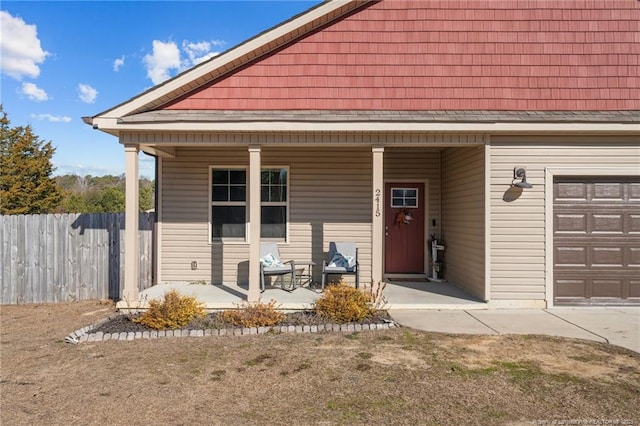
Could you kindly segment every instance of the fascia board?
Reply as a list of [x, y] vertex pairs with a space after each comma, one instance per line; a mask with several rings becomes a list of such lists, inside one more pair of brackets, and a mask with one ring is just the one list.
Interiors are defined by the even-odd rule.
[[117, 118], [113, 117], [94, 117], [91, 122], [94, 129], [104, 130], [105, 131], [108, 129], [118, 131], [122, 129], [118, 126], [118, 122]]
[[[123, 117], [165, 96], [177, 91], [195, 81], [219, 70], [221, 75], [236, 67], [236, 66], [224, 70], [225, 66], [246, 56], [248, 61], [276, 48], [272, 47], [260, 52], [260, 49], [279, 39], [289, 35], [293, 38], [302, 35], [305, 31], [303, 27], [349, 4], [359, 5], [366, 3], [361, 0], [331, 0], [292, 20], [274, 28], [259, 36], [242, 44], [207, 62], [171, 79], [124, 103], [97, 115], [94, 119], [105, 117]], [[177, 97], [196, 88], [192, 86], [175, 96]]]
[[164, 158], [176, 158], [176, 151], [175, 147], [164, 147], [152, 146], [144, 144], [139, 147], [142, 151], [152, 155]]
[[105, 131], [150, 131], [185, 132], [338, 132], [432, 132], [497, 133], [521, 134], [544, 133], [605, 134], [609, 133], [640, 135], [640, 124], [636, 123], [483, 123], [434, 123], [346, 122], [297, 122], [275, 121], [271, 122], [183, 123], [179, 122], [151, 123], [117, 123], [115, 119], [94, 120], [94, 127], [97, 123], [99, 129]]

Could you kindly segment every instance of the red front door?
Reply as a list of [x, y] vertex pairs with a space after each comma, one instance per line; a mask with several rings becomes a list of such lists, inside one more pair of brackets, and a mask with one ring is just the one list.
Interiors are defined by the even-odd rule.
[[424, 233], [425, 219], [425, 208], [424, 183], [386, 183], [385, 188], [385, 273], [425, 273], [424, 261], [425, 237]]

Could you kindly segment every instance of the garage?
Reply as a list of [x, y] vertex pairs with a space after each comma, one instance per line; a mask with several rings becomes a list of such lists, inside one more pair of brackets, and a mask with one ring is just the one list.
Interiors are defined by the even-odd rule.
[[554, 250], [554, 304], [559, 305], [640, 305], [640, 177], [554, 177], [554, 224], [553, 228]]

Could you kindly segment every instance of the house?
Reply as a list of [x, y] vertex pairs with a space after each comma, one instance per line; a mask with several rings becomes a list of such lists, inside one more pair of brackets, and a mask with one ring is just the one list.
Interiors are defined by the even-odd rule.
[[[204, 280], [214, 283], [249, 282], [248, 300], [258, 300], [260, 240], [278, 241], [283, 258], [324, 260], [330, 241], [354, 241], [358, 243], [362, 283], [378, 282], [390, 276], [425, 277], [431, 275], [430, 242], [433, 238], [445, 247], [442, 258], [445, 279], [493, 307], [547, 307], [563, 304], [640, 304], [640, 2], [628, 0], [594, 1], [329, 0], [97, 116], [84, 118], [92, 127], [117, 136], [126, 153], [127, 235], [136, 232], [138, 157], [140, 150], [157, 156], [158, 227], [157, 282]], [[124, 298], [137, 298], [136, 239], [126, 237]], [[410, 223], [397, 219], [410, 212]]]

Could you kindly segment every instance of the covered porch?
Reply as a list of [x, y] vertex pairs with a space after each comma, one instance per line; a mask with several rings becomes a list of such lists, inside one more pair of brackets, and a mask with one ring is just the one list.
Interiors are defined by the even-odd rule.
[[[383, 291], [384, 302], [381, 309], [439, 309], [487, 309], [487, 304], [464, 291], [457, 286], [446, 283], [430, 282], [423, 280], [406, 280], [388, 281]], [[187, 283], [158, 284], [145, 290], [140, 293], [139, 303], [135, 306], [127, 305], [121, 301], [117, 307], [122, 310], [127, 309], [145, 308], [148, 300], [162, 298], [165, 293], [176, 289], [180, 294], [194, 297], [204, 304], [207, 310], [233, 309], [247, 302], [248, 285], [218, 285]], [[268, 287], [262, 294], [261, 301], [266, 302], [275, 301], [277, 308], [284, 310], [302, 310], [311, 309], [316, 299], [322, 295], [318, 287], [312, 286], [304, 286], [289, 292], [277, 287]], [[370, 291], [367, 287], [363, 291]]]
[[[229, 144], [229, 139], [247, 141], [247, 136], [212, 136], [198, 144], [183, 142], [192, 136], [174, 137], [153, 143], [136, 134], [136, 145], [126, 134], [123, 138], [127, 163], [127, 212], [137, 210], [137, 159], [141, 149], [158, 157], [158, 235], [156, 287], [140, 292], [137, 287], [136, 272], [137, 247], [125, 236], [125, 285], [122, 293], [125, 304], [159, 295], [170, 284], [195, 293], [212, 309], [230, 308], [243, 300], [251, 302], [275, 300], [284, 309], [305, 309], [319, 294], [306, 287], [290, 293], [275, 288], [260, 293], [259, 272], [262, 211], [260, 172], [276, 165], [286, 171], [286, 237], [278, 242], [284, 259], [311, 260], [318, 265], [325, 259], [330, 241], [354, 241], [360, 249], [361, 286], [387, 282], [388, 302], [395, 305], [444, 307], [489, 300], [489, 290], [485, 270], [487, 185], [485, 167], [488, 147], [484, 135], [454, 134], [371, 134], [367, 135], [339, 134], [337, 144], [333, 135], [321, 133], [299, 136], [284, 133], [268, 135], [267, 143], [275, 139], [279, 143]], [[246, 238], [232, 243], [213, 240], [211, 232], [211, 184], [216, 166], [246, 170]], [[447, 283], [430, 282], [425, 279], [433, 274], [430, 245], [433, 237], [446, 245], [444, 259], [440, 259]], [[397, 226], [396, 214], [406, 208], [418, 214], [413, 226]], [[418, 237], [411, 248], [403, 247], [404, 239], [390, 239], [397, 232]], [[314, 268], [313, 282], [320, 282], [321, 267]], [[127, 222], [127, 232], [136, 233], [136, 222]], [[414, 261], [407, 264], [398, 261], [413, 255]], [[416, 200], [409, 194], [418, 187]], [[402, 194], [402, 199], [394, 199], [396, 193]], [[188, 285], [189, 281], [207, 284]]]

